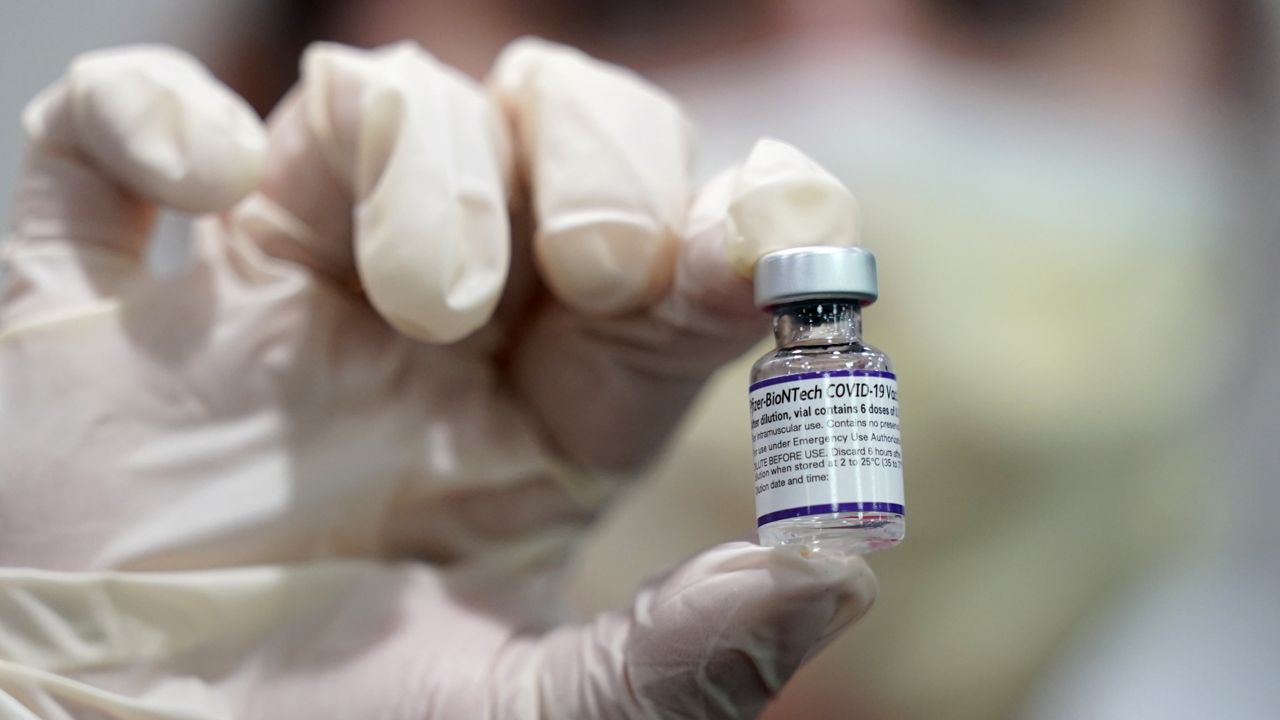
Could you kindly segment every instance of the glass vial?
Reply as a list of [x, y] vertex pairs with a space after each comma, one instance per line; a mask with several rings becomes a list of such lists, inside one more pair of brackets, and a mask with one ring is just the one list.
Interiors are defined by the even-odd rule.
[[799, 545], [823, 554], [865, 554], [897, 544], [905, 536], [903, 479], [896, 376], [885, 353], [862, 342], [861, 309], [879, 296], [874, 255], [860, 248], [807, 247], [766, 254], [757, 264], [754, 276], [756, 305], [772, 311], [776, 348], [753, 364], [749, 389], [758, 529], [762, 545]]

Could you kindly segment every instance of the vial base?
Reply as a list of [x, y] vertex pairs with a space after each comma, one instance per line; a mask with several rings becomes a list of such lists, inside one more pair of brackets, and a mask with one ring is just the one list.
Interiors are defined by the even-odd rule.
[[760, 527], [759, 536], [762, 545], [777, 547], [786, 546], [805, 547], [809, 552], [835, 556], [863, 555], [897, 545], [905, 536], [905, 520], [903, 514], [872, 512], [853, 512], [849, 513], [827, 513], [780, 520]]

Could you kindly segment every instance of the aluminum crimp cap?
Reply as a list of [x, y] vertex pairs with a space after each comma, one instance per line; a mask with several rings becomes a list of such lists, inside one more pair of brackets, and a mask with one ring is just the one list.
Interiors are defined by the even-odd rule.
[[873, 303], [878, 297], [878, 287], [875, 256], [870, 252], [858, 247], [815, 246], [786, 249], [766, 254], [758, 261], [754, 271], [754, 294], [756, 306], [765, 308], [789, 302], [830, 298], [848, 298], [861, 301], [863, 305]]

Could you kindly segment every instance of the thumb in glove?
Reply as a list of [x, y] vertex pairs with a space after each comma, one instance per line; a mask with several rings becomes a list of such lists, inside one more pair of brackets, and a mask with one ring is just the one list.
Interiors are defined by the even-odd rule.
[[538, 638], [519, 638], [506, 647], [494, 674], [500, 717], [593, 718], [754, 718], [806, 659], [869, 609], [878, 587], [869, 567], [859, 558], [803, 557], [797, 550], [766, 548], [743, 542], [721, 545], [698, 556], [642, 589], [629, 613], [606, 613], [587, 625], [565, 627]]

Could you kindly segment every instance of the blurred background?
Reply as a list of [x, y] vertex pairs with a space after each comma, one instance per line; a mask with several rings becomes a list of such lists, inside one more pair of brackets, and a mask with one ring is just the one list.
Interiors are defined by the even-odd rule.
[[[81, 50], [129, 42], [166, 42], [188, 48], [265, 114], [295, 79], [299, 52], [316, 38], [368, 46], [409, 38], [478, 78], [504, 43], [521, 34], [540, 34], [637, 69], [682, 100], [699, 129], [702, 177], [740, 158], [761, 134], [791, 141], [850, 185], [862, 203], [864, 243], [880, 257], [882, 299], [866, 312], [866, 337], [894, 357], [901, 380], [910, 536], [902, 546], [870, 558], [883, 586], [877, 607], [864, 621], [805, 668], [768, 713], [767, 718], [994, 718], [1273, 717], [1280, 704], [1280, 614], [1279, 490], [1272, 478], [1280, 458], [1280, 316], [1275, 311], [1280, 172], [1277, 116], [1280, 10], [1265, 0], [470, 0], [464, 3], [399, 0], [12, 2], [0, 11], [0, 191], [7, 209], [21, 155], [20, 109]], [[745, 385], [755, 352], [723, 370], [708, 387], [669, 450], [588, 542], [571, 594], [581, 611], [623, 607], [644, 577], [704, 546], [755, 531]], [[180, 262], [181, 220], [167, 224], [155, 261]]]

